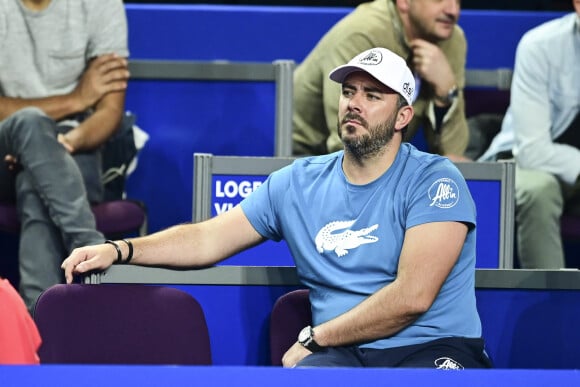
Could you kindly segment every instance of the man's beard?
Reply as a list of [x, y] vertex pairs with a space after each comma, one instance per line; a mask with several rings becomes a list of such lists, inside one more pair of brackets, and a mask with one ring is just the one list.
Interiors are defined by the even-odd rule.
[[[375, 126], [370, 127], [366, 121], [361, 117], [354, 113], [347, 113], [338, 124], [338, 134], [342, 141], [345, 147], [345, 152], [349, 153], [357, 160], [361, 161], [365, 159], [369, 159], [384, 152], [387, 144], [391, 141], [395, 132], [394, 125], [395, 127], [396, 114], [394, 114], [386, 120]], [[354, 137], [350, 136], [342, 136], [341, 126], [348, 120], [357, 120], [363, 127], [367, 129], [368, 133]], [[345, 126], [345, 130], [349, 131], [349, 126]]]

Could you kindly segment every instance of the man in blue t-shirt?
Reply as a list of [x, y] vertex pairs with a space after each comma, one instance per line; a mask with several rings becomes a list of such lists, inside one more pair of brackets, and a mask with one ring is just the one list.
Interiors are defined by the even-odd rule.
[[481, 324], [476, 308], [474, 284], [475, 264], [475, 206], [465, 181], [456, 167], [447, 158], [421, 152], [403, 141], [404, 131], [414, 114], [411, 100], [415, 86], [413, 75], [402, 58], [384, 48], [373, 48], [362, 53], [330, 73], [330, 78], [343, 86], [339, 103], [338, 132], [345, 149], [328, 155], [298, 159], [291, 165], [273, 173], [263, 185], [233, 209], [205, 222], [177, 226], [146, 237], [77, 249], [62, 263], [67, 281], [72, 281], [73, 274], [107, 268], [115, 261], [129, 261], [143, 265], [204, 266], [213, 264], [267, 239], [286, 240], [294, 258], [300, 279], [310, 290], [314, 325], [303, 328], [296, 342], [282, 358], [287, 367], [306, 366], [421, 367], [452, 369], [491, 367], [481, 336]]

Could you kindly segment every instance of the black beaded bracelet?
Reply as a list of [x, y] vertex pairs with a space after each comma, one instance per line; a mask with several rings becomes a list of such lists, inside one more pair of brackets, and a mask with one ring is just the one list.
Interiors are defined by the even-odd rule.
[[105, 243], [110, 244], [114, 246], [117, 252], [117, 258], [116, 263], [122, 263], [122, 253], [120, 248], [118, 244], [115, 242], [111, 240], [106, 240]]
[[122, 241], [126, 243], [128, 247], [129, 250], [128, 255], [126, 259], [123, 263], [128, 264], [132, 258], [133, 256], [133, 245], [131, 241], [127, 239], [122, 239]]

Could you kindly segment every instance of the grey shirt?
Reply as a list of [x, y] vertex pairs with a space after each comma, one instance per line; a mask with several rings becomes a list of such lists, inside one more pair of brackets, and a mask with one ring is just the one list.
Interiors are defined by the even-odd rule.
[[33, 11], [24, 7], [20, 0], [0, 0], [0, 95], [8, 97], [35, 98], [66, 94], [73, 90], [84, 70], [87, 62], [93, 57], [112, 52], [124, 57], [128, 57], [127, 38], [127, 23], [123, 4], [121, 0], [52, 0], [48, 7], [41, 11]]

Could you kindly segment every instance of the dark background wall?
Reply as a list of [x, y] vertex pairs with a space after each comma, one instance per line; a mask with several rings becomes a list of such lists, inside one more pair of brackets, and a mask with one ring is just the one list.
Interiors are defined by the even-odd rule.
[[[352, 7], [367, 1], [361, 0], [228, 0], [205, 0], [201, 1], [189, 0], [174, 0], [170, 1], [154, 0], [125, 0], [124, 3], [187, 4], [219, 4], [242, 5], [259, 5], [310, 6]], [[462, 9], [486, 9], [509, 10], [535, 10], [539, 11], [550, 10], [572, 10], [572, 0], [462, 0]]]

